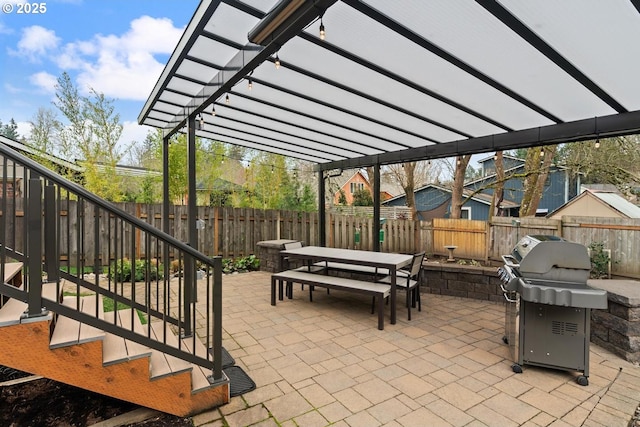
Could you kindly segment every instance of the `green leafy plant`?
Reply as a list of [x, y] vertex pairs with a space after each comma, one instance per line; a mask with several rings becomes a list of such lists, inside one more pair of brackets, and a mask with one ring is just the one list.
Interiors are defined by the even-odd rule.
[[249, 255], [249, 256], [233, 259], [223, 259], [222, 262], [223, 269], [223, 273], [228, 274], [236, 272], [241, 272], [254, 271], [259, 269], [260, 264], [260, 260], [254, 255]]
[[144, 281], [146, 276], [148, 280], [156, 280], [163, 277], [163, 266], [155, 260], [146, 260], [138, 259], [133, 262], [127, 258], [123, 258], [112, 263], [110, 269], [109, 277], [113, 280], [126, 282], [130, 281], [131, 282]]
[[605, 250], [604, 243], [600, 242], [594, 242], [589, 245], [591, 265], [590, 278], [600, 279], [601, 278], [607, 278], [609, 274], [609, 266], [611, 262], [611, 258], [610, 257]]

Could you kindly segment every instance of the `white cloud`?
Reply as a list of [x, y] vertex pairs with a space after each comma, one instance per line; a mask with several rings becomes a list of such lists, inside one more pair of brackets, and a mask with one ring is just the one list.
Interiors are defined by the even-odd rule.
[[38, 87], [46, 93], [55, 93], [55, 87], [57, 83], [57, 78], [53, 75], [44, 71], [41, 71], [30, 76], [29, 81], [34, 85]]
[[41, 26], [35, 25], [33, 26], [27, 27], [22, 30], [22, 36], [17, 45], [17, 50], [9, 50], [11, 54], [24, 57], [33, 62], [38, 62], [44, 57], [58, 48], [60, 41], [53, 30], [49, 30]]
[[67, 44], [55, 59], [57, 64], [63, 69], [79, 69], [77, 80], [82, 91], [87, 91], [89, 87], [109, 97], [132, 100], [146, 100], [164, 66], [154, 58], [154, 54], [171, 54], [184, 29], [174, 27], [171, 20], [164, 18], [154, 18], [144, 16], [132, 21], [129, 30], [121, 36], [113, 35], [96, 35], [91, 41], [83, 41]]
[[19, 122], [16, 122], [17, 126], [17, 131], [20, 136], [28, 139], [31, 136], [32, 126], [30, 122], [17, 121]]
[[139, 143], [143, 142], [145, 139], [149, 130], [152, 130], [152, 128], [148, 126], [139, 125], [136, 121], [124, 121], [123, 124], [123, 130], [119, 142], [119, 148], [123, 150], [130, 148], [134, 142]]
[[13, 30], [5, 25], [4, 23], [0, 21], [0, 34], [12, 34], [13, 32]]

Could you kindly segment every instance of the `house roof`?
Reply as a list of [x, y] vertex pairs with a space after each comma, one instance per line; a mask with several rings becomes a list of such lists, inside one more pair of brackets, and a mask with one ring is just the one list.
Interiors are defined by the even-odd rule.
[[605, 191], [596, 191], [587, 189], [577, 196], [572, 199], [549, 214], [548, 216], [556, 215], [561, 211], [569, 206], [579, 202], [582, 199], [588, 197], [594, 197], [622, 215], [628, 218], [640, 218], [640, 208], [627, 200], [619, 194], [615, 192]]
[[[27, 154], [41, 158], [58, 165], [80, 173], [85, 171], [81, 161], [72, 162], [39, 150], [35, 149], [27, 144], [0, 135], [0, 142], [12, 148]], [[144, 168], [126, 165], [116, 165], [115, 170], [118, 175], [133, 177], [139, 176], [160, 175], [161, 172]], [[104, 164], [98, 163], [95, 165], [99, 169], [104, 170], [105, 168]]]
[[[138, 117], [139, 123], [163, 129], [167, 135], [180, 131], [190, 121], [199, 136], [315, 162], [321, 171], [512, 149], [640, 132], [640, 43], [640, 3], [636, 0], [536, 2], [517, 0], [434, 0], [426, 2], [418, 0], [202, 0]], [[317, 33], [321, 24], [327, 33], [323, 41]], [[196, 116], [201, 115], [202, 127], [195, 125]]]
[[[492, 196], [488, 194], [484, 193], [479, 193], [473, 194], [473, 192], [468, 190], [463, 190], [463, 197], [467, 197], [471, 196], [471, 199], [480, 203], [490, 205], [492, 200]], [[423, 191], [429, 188], [434, 188], [440, 190], [444, 192], [451, 193], [452, 191], [451, 189], [446, 187], [434, 184], [427, 184], [415, 190], [415, 192]], [[504, 199], [500, 207], [503, 208], [516, 208], [520, 206], [520, 205], [514, 202]], [[387, 200], [383, 203], [385, 203], [405, 197], [405, 195], [403, 194]]]
[[640, 208], [627, 200], [618, 194], [611, 192], [593, 192], [592, 194], [599, 199], [617, 211], [626, 216], [630, 218], [640, 218]]

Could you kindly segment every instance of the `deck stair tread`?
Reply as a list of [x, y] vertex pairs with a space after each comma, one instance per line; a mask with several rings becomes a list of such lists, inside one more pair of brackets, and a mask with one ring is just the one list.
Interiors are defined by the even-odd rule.
[[[175, 373], [192, 371], [192, 366], [190, 363], [154, 349], [148, 349], [151, 353], [151, 361], [150, 372], [151, 378], [158, 378]], [[141, 335], [147, 336], [154, 340], [162, 342], [163, 337], [158, 338], [155, 331], [151, 327], [149, 324], [143, 325], [138, 317], [138, 320], [134, 322], [134, 331]], [[174, 338], [177, 342], [177, 339], [169, 329], [168, 331], [169, 336]]]
[[[11, 298], [5, 302], [5, 303], [0, 309], [0, 326], [4, 326], [13, 325], [21, 323], [23, 314], [27, 311], [28, 307], [27, 303], [21, 301], [13, 298]], [[42, 292], [43, 298], [52, 300], [55, 298], [56, 290], [55, 283], [44, 283]], [[41, 320], [48, 320], [46, 317]], [[17, 287], [22, 289], [22, 286]]]
[[[193, 369], [193, 365], [186, 361], [178, 358], [174, 356], [155, 351], [152, 354], [152, 358], [153, 376], [166, 375], [170, 373], [176, 373]], [[150, 323], [152, 337], [159, 342], [165, 342], [166, 344], [178, 348], [178, 338], [167, 324], [163, 329], [163, 322], [152, 322]], [[163, 359], [158, 359], [160, 355]], [[156, 362], [154, 365], [154, 356]]]
[[[195, 364], [192, 373], [192, 388], [194, 391], [211, 387], [208, 378], [211, 374], [210, 370]], [[208, 352], [206, 348], [196, 336], [195, 339], [191, 337], [181, 339], [182, 347], [193, 353], [195, 347], [195, 354], [200, 357], [207, 358]]]
[[[103, 348], [103, 363], [106, 365], [139, 358], [143, 357], [147, 357], [151, 355], [151, 350], [145, 346], [110, 333], [106, 333]], [[104, 320], [108, 322], [113, 323], [129, 329], [131, 322], [131, 309], [117, 310], [118, 321], [114, 323], [114, 317], [117, 313], [113, 311], [104, 313]]]
[[[4, 283], [10, 283], [12, 279], [18, 275], [18, 273], [21, 273], [23, 266], [23, 262], [10, 262], [4, 264]], [[21, 283], [21, 278], [19, 280]]]
[[[51, 349], [56, 348], [78, 344], [79, 344], [80, 328], [80, 323], [76, 320], [63, 316], [58, 316], [54, 330], [49, 345]], [[77, 309], [79, 302], [76, 296], [65, 296], [62, 302], [63, 305], [71, 308]]]
[[27, 303], [11, 298], [0, 309], [0, 326], [5, 326], [19, 324], [22, 316], [28, 307]]
[[[104, 318], [104, 309], [102, 296], [97, 296], [96, 294], [87, 296], [81, 298], [82, 305], [81, 310], [83, 313], [102, 319]], [[95, 327], [82, 323], [81, 323], [80, 328], [79, 341], [80, 343], [93, 341], [97, 339], [104, 339], [105, 332]]]

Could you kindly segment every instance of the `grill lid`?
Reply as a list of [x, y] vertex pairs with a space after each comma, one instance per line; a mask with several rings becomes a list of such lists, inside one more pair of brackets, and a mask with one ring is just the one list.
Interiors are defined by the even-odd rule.
[[525, 236], [518, 243], [512, 253], [524, 254], [520, 260], [519, 267], [519, 273], [526, 278], [530, 278], [571, 282], [586, 283], [591, 268], [591, 264], [587, 249], [584, 245], [570, 242], [555, 236]]

